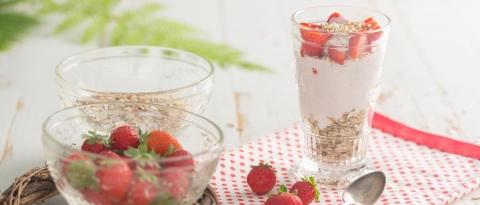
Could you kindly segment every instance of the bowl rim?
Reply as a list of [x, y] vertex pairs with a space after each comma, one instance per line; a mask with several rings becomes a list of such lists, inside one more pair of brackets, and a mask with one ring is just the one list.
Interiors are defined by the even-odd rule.
[[[51, 126], [47, 127], [49, 123], [52, 123], [52, 118], [53, 118], [66, 112], [70, 112], [73, 110], [82, 109], [83, 107], [87, 107], [103, 105], [107, 104], [110, 105], [135, 105], [154, 106], [186, 113], [200, 119], [213, 126], [214, 130], [218, 133], [218, 139], [217, 143], [213, 146], [209, 148], [198, 153], [192, 154], [189, 156], [178, 156], [166, 158], [162, 157], [153, 160], [147, 159], [144, 161], [166, 162], [175, 161], [190, 158], [194, 159], [205, 155], [213, 153], [218, 155], [218, 156], [200, 163], [193, 165], [196, 166], [206, 163], [213, 159], [218, 158], [224, 147], [224, 136], [223, 132], [219, 126], [211, 120], [204, 117], [198, 114], [188, 111], [176, 108], [163, 105], [155, 104], [144, 103], [124, 102], [102, 102], [98, 103], [95, 103], [77, 106], [74, 106], [61, 109], [55, 112], [46, 118], [42, 124], [42, 138], [48, 138], [48, 140], [63, 148], [63, 150], [69, 153], [79, 153], [83, 155], [89, 156], [93, 158], [108, 159], [109, 157], [101, 154], [84, 151], [67, 146], [63, 143], [55, 138], [48, 132], [50, 127], [56, 126], [67, 119], [72, 119], [72, 116], [62, 118], [62, 121], [56, 122]], [[98, 113], [105, 112], [112, 112], [147, 113], [155, 113], [152, 111], [139, 110], [127, 111], [113, 111], [103, 110]], [[157, 112], [154, 114], [158, 114], [164, 116], [161, 112]], [[165, 117], [180, 119], [175, 117], [167, 116]], [[87, 115], [90, 113], [82, 113], [82, 115]], [[42, 140], [43, 145], [45, 146], [44, 140]], [[63, 156], [66, 158], [71, 155], [67, 156]], [[198, 125], [192, 122], [190, 123]]]
[[[199, 59], [204, 61], [208, 65], [205, 67], [209, 68], [208, 73], [204, 78], [191, 84], [184, 86], [172, 89], [159, 91], [139, 92], [134, 92], [137, 94], [169, 94], [178, 92], [204, 83], [214, 78], [215, 69], [212, 63], [207, 59], [201, 56], [194, 53], [179, 49], [171, 48], [168, 47], [154, 46], [136, 45], [134, 46], [112, 46], [92, 49], [80, 52], [69, 56], [56, 65], [55, 72], [56, 82], [62, 87], [67, 87], [63, 84], [81, 89], [82, 90], [95, 93], [132, 94], [132, 92], [126, 92], [110, 91], [100, 90], [94, 89], [79, 85], [68, 80], [64, 78], [60, 71], [64, 67], [69, 66], [72, 64], [78, 64], [79, 62], [73, 60], [89, 54], [99, 52], [107, 52], [111, 50], [138, 50], [145, 49], [161, 51], [169, 51], [191, 56]], [[68, 64], [66, 64], [70, 61], [74, 61]]]

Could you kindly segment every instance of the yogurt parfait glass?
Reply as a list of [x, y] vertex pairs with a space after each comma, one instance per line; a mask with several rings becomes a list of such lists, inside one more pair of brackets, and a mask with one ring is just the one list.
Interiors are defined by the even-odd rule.
[[296, 80], [298, 89], [300, 109], [302, 121], [301, 125], [304, 133], [303, 158], [296, 163], [292, 169], [293, 174], [298, 177], [313, 176], [318, 184], [341, 187], [345, 186], [365, 171], [368, 140], [370, 135], [375, 104], [379, 96], [382, 82], [381, 78], [382, 66], [388, 41], [391, 22], [389, 17], [379, 12], [363, 8], [338, 6], [324, 6], [309, 8], [295, 12], [292, 17], [292, 32], [296, 70]]

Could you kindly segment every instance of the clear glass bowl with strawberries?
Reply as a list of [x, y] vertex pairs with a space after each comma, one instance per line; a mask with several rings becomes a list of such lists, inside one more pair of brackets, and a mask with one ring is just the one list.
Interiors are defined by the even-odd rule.
[[[69, 204], [96, 204], [100, 205], [119, 204], [124, 205], [173, 204], [192, 204], [201, 197], [215, 170], [223, 147], [223, 134], [219, 127], [209, 120], [194, 113], [162, 105], [135, 103], [109, 103], [105, 102], [71, 107], [59, 111], [53, 114], [44, 122], [42, 140], [44, 147], [48, 168], [60, 192]], [[181, 113], [182, 118], [174, 117], [161, 112], [172, 112]]]
[[142, 46], [118, 46], [97, 49], [77, 54], [62, 61], [55, 70], [55, 79], [57, 84], [59, 97], [65, 107], [88, 104], [98, 102], [118, 102], [118, 101], [162, 104], [198, 113], [202, 112], [210, 97], [214, 81], [214, 67], [209, 61], [195, 54], [180, 50], [164, 47]]

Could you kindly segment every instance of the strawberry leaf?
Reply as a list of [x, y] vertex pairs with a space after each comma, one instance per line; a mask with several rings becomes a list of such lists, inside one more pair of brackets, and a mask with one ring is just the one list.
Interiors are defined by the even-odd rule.
[[[279, 194], [283, 193], [287, 193], [288, 192], [288, 188], [284, 185], [281, 185], [279, 189]], [[296, 191], [295, 189], [294, 193]]]
[[95, 166], [92, 162], [83, 160], [84, 159], [76, 159], [78, 160], [73, 160], [67, 167], [68, 170], [65, 176], [72, 186], [76, 188], [81, 190], [86, 189], [98, 190], [98, 181], [96, 177], [95, 172], [96, 171]]
[[308, 179], [305, 177], [301, 179], [304, 181], [306, 181], [310, 183], [310, 185], [311, 183], [315, 191], [315, 200], [319, 200], [320, 193], [317, 187], [317, 183], [316, 185], [315, 180], [313, 176], [309, 176], [311, 177], [308, 177]]
[[275, 173], [278, 171], [274, 170], [272, 166], [267, 163], [258, 163], [260, 164], [255, 166], [253, 165], [250, 166], [252, 169], [258, 167], [263, 166], [269, 168]]

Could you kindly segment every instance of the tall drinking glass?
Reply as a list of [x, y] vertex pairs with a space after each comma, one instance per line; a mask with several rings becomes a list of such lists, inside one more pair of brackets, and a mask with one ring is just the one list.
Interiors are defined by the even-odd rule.
[[368, 139], [370, 135], [375, 103], [379, 96], [381, 85], [381, 78], [382, 66], [388, 40], [391, 22], [389, 17], [383, 14], [372, 10], [355, 7], [325, 6], [310, 8], [298, 11], [292, 15], [292, 32], [296, 65], [296, 77], [302, 121], [302, 128], [304, 133], [303, 158], [295, 164], [292, 170], [297, 177], [314, 176], [318, 184], [342, 187], [361, 174], [365, 168]]

